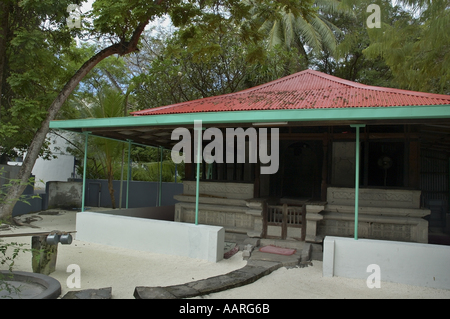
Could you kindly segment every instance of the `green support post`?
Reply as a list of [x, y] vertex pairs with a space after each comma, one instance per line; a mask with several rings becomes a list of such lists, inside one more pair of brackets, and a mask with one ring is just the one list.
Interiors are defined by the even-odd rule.
[[84, 212], [85, 208], [85, 196], [86, 190], [85, 192], [86, 184], [86, 174], [87, 162], [88, 142], [88, 137], [90, 133], [91, 132], [84, 132], [85, 138], [84, 161], [83, 159], [83, 180], [82, 191], [82, 195], [81, 212]]
[[201, 142], [202, 138], [202, 127], [199, 128], [195, 126], [202, 122], [200, 121], [194, 121], [194, 128], [197, 132], [197, 158], [196, 156], [197, 161], [196, 180], [196, 193], [195, 214], [195, 225], [198, 225], [198, 220], [199, 200], [199, 186], [200, 172], [201, 154], [201, 150], [202, 146]]
[[159, 187], [158, 196], [159, 196], [158, 200], [158, 204], [159, 208], [161, 206], [162, 194], [162, 172], [163, 164], [162, 166], [163, 156], [163, 149], [160, 145], [159, 149], [160, 153], [160, 162]]
[[350, 126], [356, 128], [356, 136], [355, 167], [355, 218], [354, 235], [354, 239], [357, 240], [358, 238], [358, 225], [359, 191], [359, 181], [360, 159], [360, 133], [359, 129], [362, 127], [365, 127], [365, 124], [356, 124]]
[[129, 207], [129, 194], [131, 175], [132, 171], [131, 162], [131, 150], [132, 140], [127, 140], [128, 142], [128, 165], [127, 182], [126, 201], [126, 209], [130, 208]]

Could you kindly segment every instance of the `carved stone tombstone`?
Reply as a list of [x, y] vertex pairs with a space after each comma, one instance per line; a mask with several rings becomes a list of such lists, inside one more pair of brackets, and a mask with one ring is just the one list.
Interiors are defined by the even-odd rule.
[[56, 265], [57, 254], [58, 244], [54, 245], [48, 244], [46, 240], [47, 236], [45, 235], [43, 236], [32, 236], [32, 250], [33, 248], [32, 257], [32, 268], [34, 273], [39, 273], [47, 275], [55, 271]]

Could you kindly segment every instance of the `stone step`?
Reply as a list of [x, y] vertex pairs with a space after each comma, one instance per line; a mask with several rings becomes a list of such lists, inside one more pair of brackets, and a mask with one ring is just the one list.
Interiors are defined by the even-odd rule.
[[298, 250], [292, 255], [288, 256], [270, 253], [263, 252], [259, 251], [258, 247], [253, 250], [249, 259], [250, 264], [255, 261], [259, 261], [274, 262], [279, 263], [285, 267], [294, 267], [298, 265], [300, 261], [302, 253], [302, 250]]
[[273, 245], [278, 247], [287, 248], [291, 248], [299, 250], [303, 249], [305, 242], [303, 241], [291, 240], [271, 239], [261, 239], [260, 242], [260, 246]]

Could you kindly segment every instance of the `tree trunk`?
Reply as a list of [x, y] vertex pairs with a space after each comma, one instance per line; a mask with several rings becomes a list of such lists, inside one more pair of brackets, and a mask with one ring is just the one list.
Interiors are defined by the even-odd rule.
[[32, 141], [27, 151], [27, 153], [17, 177], [25, 185], [20, 185], [20, 183], [14, 183], [9, 189], [5, 199], [0, 205], [0, 220], [8, 222], [12, 222], [12, 211], [19, 197], [24, 191], [26, 182], [27, 182], [46, 137], [49, 130], [50, 121], [54, 120], [61, 107], [68, 97], [78, 85], [81, 80], [100, 62], [111, 55], [117, 54], [121, 56], [136, 51], [140, 36], [149, 21], [148, 19], [139, 24], [132, 36], [129, 42], [123, 40], [104, 49], [85, 62], [82, 66], [66, 84], [49, 108], [46, 119], [42, 123], [40, 129], [36, 132]]
[[108, 189], [111, 197], [112, 209], [116, 209], [116, 205], [114, 193], [113, 182], [113, 175], [109, 173], [108, 176]]

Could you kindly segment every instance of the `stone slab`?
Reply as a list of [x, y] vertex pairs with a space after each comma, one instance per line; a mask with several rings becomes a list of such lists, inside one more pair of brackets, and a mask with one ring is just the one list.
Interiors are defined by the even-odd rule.
[[77, 291], [70, 291], [63, 296], [62, 299], [112, 299], [112, 290], [111, 286], [106, 288], [96, 289], [88, 289]]
[[190, 287], [195, 289], [199, 291], [199, 295], [205, 295], [216, 292], [223, 291], [229, 289], [234, 288], [239, 286], [240, 278], [235, 278], [228, 274], [213, 277], [206, 279], [193, 282], [186, 284]]
[[133, 296], [137, 299], [175, 299], [177, 298], [163, 287], [149, 287], [140, 286], [136, 287]]
[[294, 266], [298, 264], [300, 260], [302, 251], [296, 251], [293, 255], [287, 256], [268, 253], [261, 252], [255, 249], [252, 253], [250, 260], [255, 261], [255, 260], [264, 261], [274, 262], [279, 263], [284, 266]]
[[[359, 205], [369, 207], [380, 207], [403, 208], [420, 208], [420, 200], [421, 190], [390, 189], [377, 189], [363, 188], [359, 190]], [[327, 201], [329, 205], [340, 205], [349, 206], [354, 205], [355, 199], [355, 188], [333, 187], [327, 187]]]
[[168, 286], [163, 288], [168, 292], [177, 298], [189, 298], [194, 297], [200, 295], [200, 294], [199, 290], [193, 288], [186, 284], [179, 284], [181, 285]]

